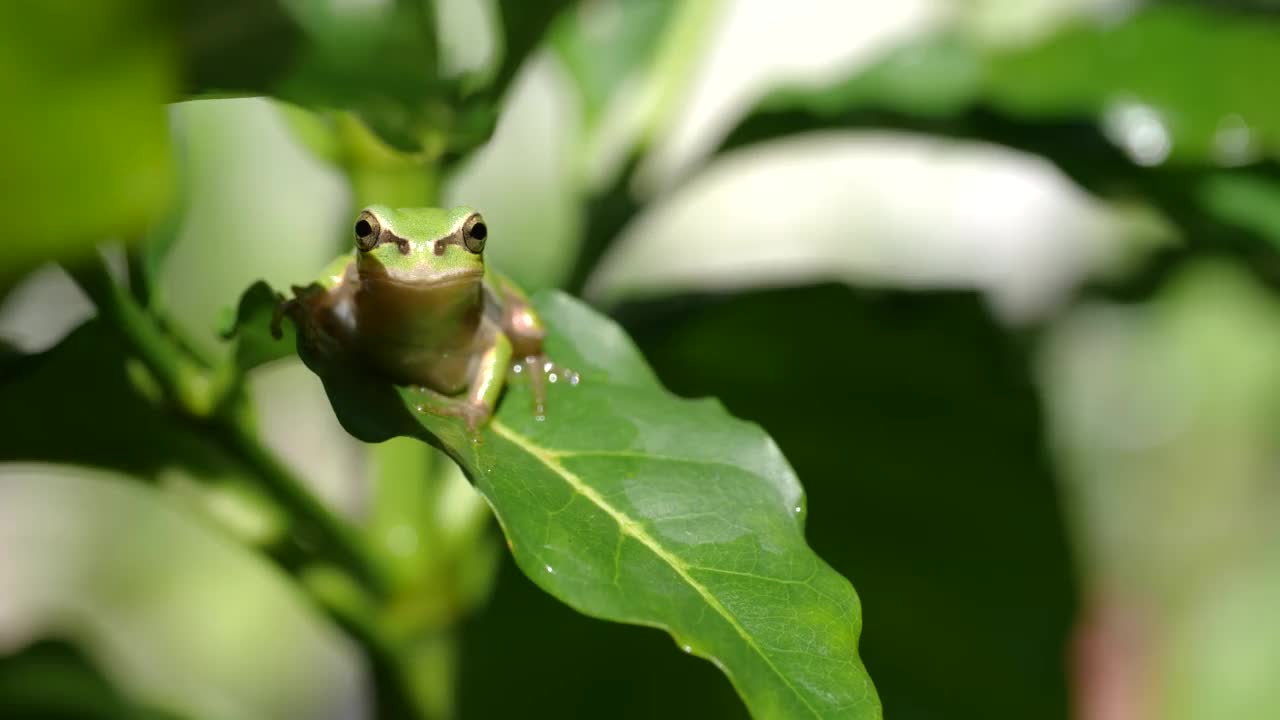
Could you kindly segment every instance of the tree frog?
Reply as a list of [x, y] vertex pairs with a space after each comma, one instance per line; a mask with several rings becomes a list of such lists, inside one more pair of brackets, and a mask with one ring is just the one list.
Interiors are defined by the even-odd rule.
[[500, 274], [487, 268], [483, 254], [490, 231], [482, 216], [471, 207], [394, 209], [374, 204], [361, 211], [353, 224], [354, 251], [331, 262], [317, 282], [307, 287], [293, 287], [294, 298], [281, 303], [273, 327], [278, 337], [281, 316], [290, 315], [305, 341], [331, 352], [349, 353], [389, 380], [436, 395], [442, 412], [464, 418], [473, 432], [491, 416], [510, 371], [530, 371], [538, 417], [543, 416], [543, 372], [553, 383], [560, 377], [576, 385], [577, 375], [554, 367], [543, 354], [544, 326], [522, 291]]

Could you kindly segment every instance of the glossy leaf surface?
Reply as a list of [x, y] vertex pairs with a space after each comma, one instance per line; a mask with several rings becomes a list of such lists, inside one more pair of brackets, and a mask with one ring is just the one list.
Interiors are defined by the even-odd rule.
[[409, 434], [440, 446], [459, 462], [494, 508], [519, 567], [545, 590], [581, 612], [606, 619], [667, 629], [684, 650], [712, 660], [726, 672], [756, 718], [879, 718], [879, 701], [856, 651], [861, 625], [859, 601], [851, 586], [808, 548], [803, 535], [805, 499], [797, 478], [771, 439], [756, 426], [732, 418], [717, 401], [674, 398], [661, 387], [629, 339], [613, 324], [560, 293], [542, 293], [534, 301], [551, 329], [546, 349], [556, 362], [579, 373], [580, 383], [550, 382], [545, 420], [535, 417], [529, 383], [515, 377], [494, 418], [473, 438], [461, 420], [439, 414], [439, 402], [429, 395], [374, 379], [342, 359], [309, 351], [305, 340], [298, 345], [305, 362], [321, 376], [339, 418], [351, 433], [369, 442]]
[[917, 118], [955, 117], [978, 108], [993, 109], [1025, 123], [1089, 119], [1139, 165], [1157, 165], [1169, 160], [1190, 163], [1206, 162], [1237, 165], [1277, 154], [1280, 116], [1271, 100], [1267, 75], [1257, 70], [1280, 63], [1280, 24], [1188, 7], [1153, 7], [1112, 26], [1080, 24], [1066, 28], [1039, 44], [1019, 49], [987, 49], [968, 39], [946, 34], [908, 44], [842, 81], [822, 88], [781, 90], [764, 102], [764, 111], [803, 110], [829, 118], [855, 110], [898, 113]]

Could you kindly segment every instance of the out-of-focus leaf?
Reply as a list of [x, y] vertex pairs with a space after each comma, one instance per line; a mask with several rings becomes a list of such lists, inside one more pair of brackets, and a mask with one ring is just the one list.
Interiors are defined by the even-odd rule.
[[189, 0], [184, 9], [182, 40], [188, 63], [187, 83], [189, 92], [209, 94], [228, 93], [268, 94], [309, 108], [352, 111], [385, 141], [403, 152], [422, 152], [450, 163], [487, 140], [496, 122], [496, 104], [521, 66], [568, 0], [545, 2], [501, 2], [501, 23], [505, 38], [503, 58], [489, 83], [481, 79], [482, 72], [452, 77], [441, 67], [435, 3], [410, 0], [364, 3], [310, 2], [306, 0], [272, 0], [268, 2]]
[[1066, 469], [1064, 487], [1085, 547], [1085, 572], [1093, 604], [1129, 612], [1134, 619], [1111, 640], [1124, 664], [1159, 653], [1161, 658], [1130, 691], [1174, 720], [1222, 717], [1262, 720], [1280, 713], [1280, 693], [1272, 678], [1280, 658], [1280, 618], [1268, 610], [1280, 599], [1280, 497], [1276, 492], [1276, 432], [1280, 422], [1280, 300], [1237, 265], [1219, 260], [1189, 264], [1170, 279], [1150, 303], [1090, 303], [1062, 319], [1043, 346], [1041, 369], [1046, 405], [1061, 466]]
[[[155, 292], [160, 283], [163, 264], [168, 254], [180, 236], [183, 221], [191, 203], [191, 171], [188, 158], [188, 144], [186, 119], [181, 112], [169, 112], [174, 164], [173, 198], [164, 211], [155, 216], [142, 241], [140, 253], [132, 258], [130, 265], [131, 289], [136, 296], [142, 296], [149, 307], [164, 307], [164, 299], [156, 296]], [[132, 287], [133, 282], [145, 283], [145, 288]]]
[[352, 647], [294, 583], [221, 531], [195, 518], [151, 488], [115, 474], [62, 466], [0, 464], [0, 586], [5, 587], [5, 612], [0, 618], [0, 637], [9, 642], [43, 636], [66, 638], [85, 650], [113, 685], [140, 703], [197, 718], [361, 719], [367, 716], [361, 664]]
[[1215, 12], [1190, 5], [1155, 6], [1111, 27], [1079, 27], [1065, 30], [1042, 45], [991, 58], [986, 88], [995, 105], [1029, 118], [1080, 115], [1097, 117], [1138, 162], [1148, 164], [1166, 159], [1237, 164], [1261, 154], [1280, 155], [1280, 105], [1274, 101], [1268, 68], [1280, 66], [1280, 22]]
[[175, 16], [180, 20], [177, 37], [184, 56], [183, 89], [189, 93], [211, 93], [244, 92], [258, 94], [268, 93], [295, 70], [308, 39], [302, 21], [308, 14], [325, 15], [329, 3], [291, 3], [287, 0], [180, 0]]
[[[729, 295], [683, 296], [621, 306], [616, 313], [665, 383], [679, 394], [714, 392], [734, 414], [762, 424], [805, 480], [809, 500], [808, 535], [815, 549], [844, 575], [856, 578], [868, 621], [860, 650], [890, 716], [906, 720], [1050, 720], [1068, 717], [1068, 639], [1077, 606], [1073, 568], [1027, 352], [985, 310], [977, 294], [957, 292], [858, 291], [840, 284]], [[550, 688], [569, 693], [569, 683]]]
[[1074, 24], [1037, 45], [1020, 49], [988, 49], [952, 33], [930, 37], [896, 50], [881, 61], [830, 87], [806, 90], [782, 89], [762, 103], [763, 111], [804, 110], [828, 117], [858, 109], [886, 111], [921, 117], [956, 116], [982, 105], [1028, 123], [1079, 119], [1093, 122], [1137, 163], [1149, 166], [1171, 161], [1236, 165], [1265, 155], [1280, 156], [1280, 105], [1271, 100], [1269, 68], [1280, 64], [1280, 23], [1180, 5], [1151, 7], [1113, 25]]
[[542, 2], [531, 2], [527, 0], [498, 0], [503, 36], [503, 48], [502, 59], [494, 84], [499, 94], [503, 94], [527, 56], [537, 47], [560, 12], [572, 4], [571, 0], [546, 0]]
[[0, 216], [10, 219], [5, 239], [0, 245], [0, 275], [15, 273], [44, 259], [74, 257], [107, 238], [130, 238], [141, 232], [169, 199], [171, 180], [164, 103], [172, 97], [177, 85], [175, 50], [168, 41], [169, 29], [158, 3], [142, 0], [90, 4], [57, 0], [49, 2], [7, 2], [0, 5], [0, 91], [9, 110], [0, 121]]
[[853, 588], [809, 550], [803, 538], [804, 495], [798, 481], [770, 439], [754, 426], [732, 419], [717, 402], [680, 400], [662, 390], [627, 337], [607, 321], [561, 294], [540, 292], [533, 301], [551, 329], [546, 346], [551, 357], [580, 373], [581, 383], [551, 383], [545, 420], [535, 417], [528, 384], [514, 380], [494, 418], [473, 439], [460, 419], [444, 416], [432, 395], [382, 382], [333, 356], [320, 355], [300, 341], [300, 355], [321, 376], [340, 420], [353, 435], [370, 442], [407, 434], [439, 445], [461, 465], [493, 507], [521, 569], [547, 591], [582, 612], [607, 619], [665, 628], [686, 651], [714, 660], [726, 672], [756, 717], [880, 717], [880, 703], [856, 653], [862, 621]]
[[78, 649], [64, 642], [46, 640], [34, 643], [14, 655], [0, 658], [0, 711], [8, 718], [42, 718], [64, 720], [176, 720], [178, 716], [133, 704], [101, 676]]
[[134, 379], [130, 374], [130, 357], [116, 334], [96, 319], [84, 323], [49, 351], [8, 359], [0, 376], [0, 405], [6, 409], [0, 439], [0, 461], [44, 461], [73, 463], [110, 468], [152, 480], [168, 467], [181, 466], [208, 477], [234, 475], [228, 460], [203, 437], [187, 428], [144, 398]]
[[552, 28], [550, 42], [577, 85], [581, 107], [587, 127], [593, 127], [623, 84], [642, 68], [653, 52], [664, 28], [678, 4], [664, 0], [597, 0], [583, 4], [574, 12], [563, 13]]
[[1219, 173], [1209, 177], [1200, 188], [1200, 197], [1205, 209], [1227, 223], [1247, 229], [1256, 235], [1270, 240], [1276, 248], [1280, 248], [1280, 181], [1258, 175], [1239, 173]]
[[[1025, 322], [1048, 313], [1095, 271], [1108, 266], [1133, 242], [1133, 233], [1109, 211], [1041, 159], [976, 143], [841, 131], [789, 138], [721, 157], [673, 197], [646, 211], [621, 233], [591, 275], [586, 295], [601, 302], [703, 290], [730, 291], [753, 287], [837, 281], [884, 287], [957, 287], [982, 289], [1006, 319]], [[630, 212], [635, 205], [592, 205], [593, 231], [608, 229], [607, 221]], [[690, 228], [697, 228], [697, 243], [689, 242]]]
[[187, 61], [187, 92], [198, 94], [269, 94], [313, 109], [352, 111], [395, 148], [411, 152], [426, 151], [433, 155], [465, 152], [482, 142], [492, 130], [495, 117], [491, 102], [453, 78], [442, 77], [438, 63], [435, 15], [432, 3], [410, 0], [369, 3], [310, 2], [306, 0], [233, 1], [191, 0], [184, 7], [181, 38]]
[[[729, 132], [719, 148], [723, 151], [812, 131], [834, 128], [889, 128], [1003, 145], [1048, 158], [1080, 185], [1112, 201], [1150, 205], [1188, 241], [1183, 247], [1157, 246], [1142, 239], [1128, 255], [1144, 255], [1142, 267], [1120, 279], [1109, 276], [1096, 287], [1132, 298], [1149, 295], [1183, 258], [1205, 252], [1237, 256], [1267, 281], [1280, 284], [1280, 261], [1257, 201], [1242, 209], [1240, 183], [1228, 178], [1226, 166], [1249, 164], [1248, 195], [1256, 197], [1260, 182], [1279, 183], [1280, 105], [1267, 104], [1266, 75], [1260, 71], [1280, 47], [1280, 24], [1181, 6], [1157, 6], [1110, 27], [1077, 26], [1049, 39], [1044, 45], [1020, 50], [984, 48], [956, 34], [942, 34], [911, 43], [838, 83], [826, 87], [779, 89]], [[1094, 56], [1110, 58], [1112, 64], [1101, 67]], [[1179, 38], [1186, 39], [1190, 50], [1176, 46]]]

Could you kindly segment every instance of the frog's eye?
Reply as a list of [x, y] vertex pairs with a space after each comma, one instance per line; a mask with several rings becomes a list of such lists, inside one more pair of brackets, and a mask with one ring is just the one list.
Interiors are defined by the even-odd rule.
[[364, 212], [359, 217], [354, 225], [354, 229], [357, 247], [362, 251], [368, 252], [378, 245], [382, 230], [380, 223], [376, 216], [368, 212]]
[[463, 239], [465, 246], [470, 252], [478, 254], [484, 250], [485, 242], [488, 232], [487, 226], [479, 215], [473, 215], [465, 224], [463, 230]]

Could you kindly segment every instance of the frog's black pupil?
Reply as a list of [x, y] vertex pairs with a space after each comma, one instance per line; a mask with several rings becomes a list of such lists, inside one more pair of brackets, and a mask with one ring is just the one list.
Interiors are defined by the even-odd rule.
[[366, 237], [372, 233], [372, 228], [369, 222], [365, 220], [359, 220], [355, 226], [355, 232], [358, 237]]
[[487, 235], [487, 226], [483, 223], [476, 223], [471, 230], [471, 236], [482, 241]]

